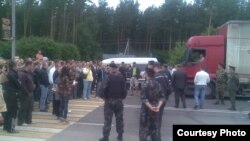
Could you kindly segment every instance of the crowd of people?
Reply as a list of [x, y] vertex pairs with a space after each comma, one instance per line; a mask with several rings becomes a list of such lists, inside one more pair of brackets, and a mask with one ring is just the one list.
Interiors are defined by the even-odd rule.
[[[142, 105], [140, 115], [140, 122], [139, 135], [140, 141], [147, 141], [148, 137], [153, 141], [161, 141], [161, 127], [164, 108], [170, 94], [174, 91], [175, 95], [175, 108], [179, 108], [179, 101], [181, 100], [183, 108], [187, 107], [185, 100], [185, 90], [187, 82], [187, 73], [181, 69], [181, 65], [177, 65], [173, 68], [161, 64], [153, 61], [149, 61], [145, 69], [144, 74], [137, 66], [135, 61], [132, 66], [123, 62], [119, 66], [113, 62], [108, 65], [103, 64], [102, 62], [94, 61], [85, 62], [72, 60], [66, 61], [50, 61], [39, 52], [36, 56], [36, 59], [31, 59], [11, 61], [7, 63], [4, 61], [0, 61], [1, 72], [0, 79], [1, 88], [0, 99], [1, 104], [0, 109], [4, 118], [4, 129], [9, 133], [19, 133], [15, 129], [16, 122], [20, 126], [24, 126], [28, 124], [32, 124], [33, 101], [39, 101], [39, 108], [40, 112], [48, 112], [50, 102], [53, 102], [53, 110], [52, 114], [56, 116], [58, 120], [64, 123], [69, 123], [67, 116], [69, 112], [69, 100], [79, 98], [86, 100], [92, 98], [102, 98], [104, 101], [104, 118], [103, 137], [99, 141], [108, 141], [111, 128], [113, 114], [115, 115], [117, 124], [118, 140], [123, 141], [124, 124], [123, 117], [123, 101], [127, 95], [127, 78], [130, 78], [129, 88], [132, 96], [134, 90], [139, 91], [139, 78], [145, 78], [145, 82], [141, 84], [141, 90], [140, 94]], [[232, 106], [229, 110], [236, 110], [235, 105], [235, 94], [239, 83], [237, 76], [234, 72], [235, 68], [231, 67], [229, 75], [225, 72], [223, 64], [219, 64], [217, 74], [217, 100], [215, 104], [224, 104], [224, 91], [227, 87], [230, 93]], [[205, 90], [210, 80], [210, 78], [204, 67], [196, 74], [194, 81], [195, 87], [195, 96], [194, 94], [195, 104], [194, 109], [203, 108], [205, 96]]]
[[36, 59], [29, 58], [24, 60], [17, 57], [15, 61], [8, 61], [10, 62], [2, 61], [0, 62], [1, 70], [0, 82], [1, 86], [1, 105], [6, 105], [0, 108], [4, 122], [4, 128], [2, 129], [10, 133], [19, 133], [15, 129], [15, 125], [21, 126], [25, 126], [32, 123], [32, 112], [34, 109], [34, 101], [39, 101], [39, 108], [40, 112], [48, 112], [50, 102], [53, 102], [53, 113], [61, 122], [68, 123], [67, 114], [70, 112], [68, 107], [69, 99], [75, 99], [80, 98], [84, 100], [87, 100], [91, 98], [99, 98], [101, 83], [104, 78], [108, 68], [101, 63], [93, 61], [88, 62], [84, 62], [72, 60], [68, 61], [50, 61], [40, 55], [36, 55]]

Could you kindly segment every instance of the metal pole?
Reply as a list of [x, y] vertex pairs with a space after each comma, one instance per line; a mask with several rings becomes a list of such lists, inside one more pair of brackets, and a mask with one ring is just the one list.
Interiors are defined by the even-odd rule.
[[12, 39], [11, 37], [12, 41], [11, 43], [12, 49], [12, 60], [16, 59], [15, 58], [16, 44], [16, 14], [15, 10], [16, 0], [12, 0]]

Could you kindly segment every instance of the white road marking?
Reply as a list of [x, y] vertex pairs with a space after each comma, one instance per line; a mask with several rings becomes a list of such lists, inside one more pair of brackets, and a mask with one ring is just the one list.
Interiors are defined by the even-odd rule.
[[3, 135], [5, 136], [0, 136], [0, 141], [46, 141], [46, 139], [31, 138], [21, 137], [7, 136]]
[[[32, 119], [33, 123], [51, 123], [64, 124], [59, 121], [60, 120], [55, 120], [41, 119], [33, 119], [33, 121]], [[71, 121], [70, 121], [70, 123], [76, 123]]]
[[[77, 125], [84, 125], [97, 126], [104, 126], [104, 124], [96, 123], [86, 123], [78, 122], [74, 124]], [[112, 126], [114, 126], [113, 123]]]
[[16, 129], [22, 131], [27, 131], [38, 132], [42, 132], [55, 133], [55, 134], [60, 132], [64, 129], [60, 129], [46, 128], [36, 127], [22, 126], [17, 126]]
[[70, 106], [75, 107], [73, 106], [80, 107], [89, 107], [98, 108], [100, 106], [98, 105], [85, 105], [79, 104], [81, 105], [77, 104], [69, 104], [69, 107], [72, 107]]

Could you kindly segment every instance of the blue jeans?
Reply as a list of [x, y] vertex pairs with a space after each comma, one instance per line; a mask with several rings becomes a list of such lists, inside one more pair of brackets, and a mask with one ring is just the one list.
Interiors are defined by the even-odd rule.
[[84, 85], [83, 94], [83, 98], [89, 98], [91, 93], [91, 91], [92, 81], [90, 81], [84, 80]]
[[204, 102], [205, 98], [205, 95], [206, 85], [195, 85], [195, 105], [202, 109], [203, 107]]
[[41, 90], [40, 105], [40, 110], [46, 110], [46, 101], [48, 93], [48, 87], [44, 86], [45, 85], [40, 85]]

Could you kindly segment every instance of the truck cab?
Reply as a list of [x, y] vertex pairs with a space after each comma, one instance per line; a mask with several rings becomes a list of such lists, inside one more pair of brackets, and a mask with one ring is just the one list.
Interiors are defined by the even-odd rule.
[[207, 95], [211, 97], [215, 97], [215, 84], [217, 65], [221, 63], [225, 64], [227, 70], [231, 66], [236, 67], [236, 74], [239, 76], [240, 84], [237, 97], [250, 97], [250, 67], [249, 63], [250, 51], [250, 21], [229, 21], [218, 28], [218, 35], [206, 36], [194, 36], [189, 39], [186, 44], [186, 51], [183, 63], [183, 70], [185, 70], [188, 75], [188, 84], [186, 90], [186, 94], [193, 94], [194, 85], [193, 82], [196, 72], [202, 67], [206, 67], [211, 79], [211, 81], [208, 85], [206, 92]]
[[217, 67], [219, 63], [225, 63], [225, 41], [224, 36], [220, 35], [216, 36], [194, 36], [189, 39], [186, 44], [186, 49], [183, 62], [182, 65], [182, 69], [187, 72], [188, 79], [188, 83], [187, 87], [185, 91], [188, 94], [193, 94], [194, 88], [194, 82], [193, 82], [196, 72], [198, 72], [199, 71], [201, 67], [206, 67], [211, 79], [211, 81], [207, 88], [206, 93], [209, 97], [214, 97], [215, 91], [215, 80]]

